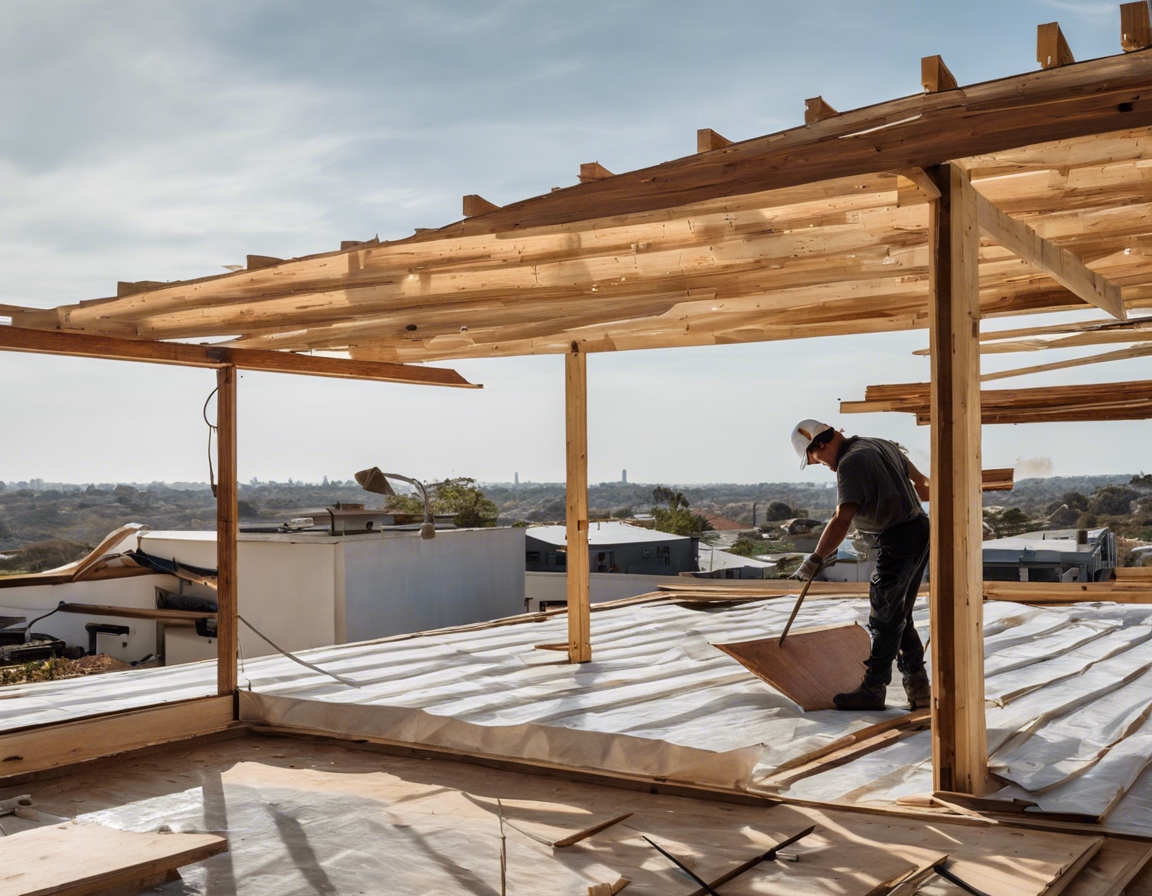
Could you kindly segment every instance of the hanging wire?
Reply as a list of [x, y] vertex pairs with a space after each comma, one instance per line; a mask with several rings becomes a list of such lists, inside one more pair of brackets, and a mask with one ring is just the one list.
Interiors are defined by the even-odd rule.
[[217, 486], [214, 478], [213, 455], [212, 447], [213, 439], [213, 435], [217, 432], [218, 427], [210, 421], [207, 415], [208, 404], [219, 389], [218, 385], [207, 397], [203, 407], [202, 413], [204, 421], [208, 428], [208, 440], [207, 449], [210, 483], [213, 498], [217, 497]]
[[237, 614], [237, 618], [242, 622], [255, 634], [287, 658], [313, 671], [320, 673], [348, 686], [359, 689], [361, 685], [354, 681], [307, 662], [301, 659], [278, 645], [257, 629], [241, 615]]

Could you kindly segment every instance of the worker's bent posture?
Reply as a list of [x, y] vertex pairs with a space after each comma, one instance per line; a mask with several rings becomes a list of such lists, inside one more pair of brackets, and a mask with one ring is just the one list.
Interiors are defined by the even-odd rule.
[[892, 441], [855, 436], [848, 438], [828, 425], [811, 419], [799, 423], [792, 432], [792, 444], [801, 458], [801, 469], [813, 462], [822, 463], [836, 473], [838, 493], [836, 512], [824, 530], [815, 549], [794, 576], [807, 579], [819, 571], [844, 539], [851, 525], [878, 547], [876, 567], [870, 581], [870, 615], [871, 649], [862, 683], [855, 691], [834, 696], [835, 707], [844, 710], [882, 710], [895, 658], [911, 708], [927, 707], [932, 697], [924, 663], [924, 650], [912, 620], [913, 607], [928, 559], [930, 526], [920, 502], [929, 500], [929, 481]]

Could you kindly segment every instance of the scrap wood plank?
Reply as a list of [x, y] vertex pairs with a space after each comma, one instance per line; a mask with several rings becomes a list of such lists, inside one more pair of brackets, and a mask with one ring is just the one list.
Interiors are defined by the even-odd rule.
[[69, 822], [22, 831], [0, 839], [0, 896], [83, 896], [136, 885], [146, 886], [166, 879], [179, 867], [201, 861], [228, 849], [227, 838], [214, 834], [139, 833], [122, 831], [98, 825]]
[[[852, 743], [826, 753], [802, 765], [775, 773], [763, 781], [763, 786], [783, 788], [788, 787], [797, 781], [838, 767], [870, 753], [880, 750], [916, 733], [928, 729], [931, 723], [930, 710], [924, 708], [894, 721], [902, 723], [865, 738], [855, 738]], [[915, 716], [915, 721], [909, 721], [910, 716]]]
[[919, 726], [930, 723], [931, 715], [930, 708], [916, 710], [867, 726], [835, 740], [823, 746], [781, 763], [774, 769], [774, 774], [786, 771], [806, 765], [838, 751], [869, 740], [893, 729], [911, 727], [921, 730]]
[[806, 711], [835, 708], [832, 699], [835, 694], [853, 690], [859, 685], [864, 673], [864, 662], [870, 651], [870, 636], [860, 625], [855, 624], [847, 626], [824, 627], [793, 633], [783, 646], [776, 637], [749, 641], [713, 645], [731, 656], [756, 675]]
[[1116, 896], [1128, 892], [1126, 888], [1141, 872], [1152, 858], [1152, 841], [1145, 839], [1131, 839], [1108, 836], [1101, 847], [1076, 877], [1064, 889], [1064, 896]]

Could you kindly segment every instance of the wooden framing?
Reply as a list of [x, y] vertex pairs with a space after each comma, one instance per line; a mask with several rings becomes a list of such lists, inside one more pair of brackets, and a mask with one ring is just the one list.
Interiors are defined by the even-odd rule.
[[1120, 320], [1127, 319], [1120, 288], [1114, 283], [1087, 268], [1076, 256], [1044, 239], [1031, 228], [1003, 212], [980, 194], [975, 193], [979, 228], [1002, 245], [1050, 276], [1081, 299], [1100, 308]]
[[217, 506], [217, 678], [219, 695], [232, 695], [236, 692], [238, 677], [237, 663], [238, 657], [238, 533], [237, 424], [237, 375], [235, 367], [227, 366], [217, 370], [217, 451], [219, 474], [216, 498]]
[[921, 83], [927, 93], [935, 93], [957, 89], [958, 84], [954, 76], [945, 64], [941, 56], [935, 55], [921, 58]]
[[1043, 69], [1049, 69], [1070, 64], [1076, 62], [1057, 22], [1039, 25], [1037, 31], [1037, 60], [1041, 65]]
[[932, 349], [931, 516], [931, 602], [933, 709], [932, 740], [935, 789], [980, 794], [988, 776], [983, 673], [981, 440], [979, 369], [978, 232], [976, 194], [963, 171], [953, 164], [931, 171], [941, 194], [930, 209], [930, 332]]
[[229, 694], [163, 704], [149, 708], [92, 717], [74, 721], [0, 734], [0, 767], [4, 779], [82, 762], [122, 752], [224, 730], [232, 724], [234, 719], [233, 696]]
[[590, 570], [588, 541], [589, 537], [587, 479], [587, 355], [574, 350], [565, 356], [566, 468], [566, 494], [567, 556], [566, 560], [567, 606], [569, 639], [568, 648], [570, 662], [579, 663], [591, 661], [590, 622]]
[[389, 362], [356, 360], [297, 354], [286, 352], [128, 339], [77, 332], [32, 329], [16, 326], [0, 326], [0, 351], [8, 351], [143, 362], [213, 369], [229, 366], [237, 369], [388, 382], [475, 388], [455, 371], [443, 368], [417, 367]]
[[1122, 3], [1120, 7], [1121, 13], [1121, 47], [1126, 52], [1134, 52], [1152, 47], [1152, 11], [1149, 0], [1137, 0], [1137, 2]]

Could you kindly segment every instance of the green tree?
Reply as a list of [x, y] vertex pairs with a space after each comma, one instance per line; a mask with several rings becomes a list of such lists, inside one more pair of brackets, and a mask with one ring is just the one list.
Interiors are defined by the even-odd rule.
[[[496, 504], [485, 496], [482, 490], [476, 486], [476, 480], [468, 477], [458, 477], [445, 480], [430, 487], [430, 504], [434, 514], [454, 514], [456, 525], [462, 528], [481, 528], [494, 526], [499, 513]], [[424, 511], [423, 501], [418, 494], [390, 496], [387, 506], [388, 511], [422, 515]]]
[[653, 499], [656, 504], [652, 509], [655, 530], [679, 535], [697, 536], [712, 528], [705, 517], [691, 512], [689, 503], [682, 493], [661, 485], [653, 489]]
[[767, 521], [781, 521], [793, 518], [799, 515], [793, 507], [782, 501], [777, 500], [769, 503], [765, 511], [764, 519]]
[[999, 538], [1010, 537], [1028, 531], [1034, 527], [1030, 518], [1019, 508], [1009, 508], [1001, 511], [989, 510], [984, 511], [984, 519], [992, 528], [995, 537]]

